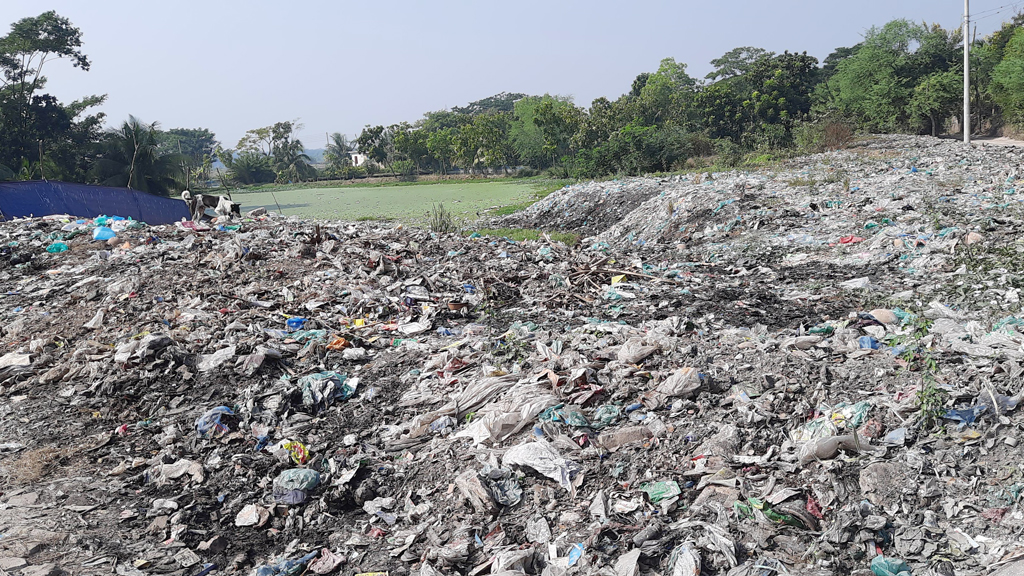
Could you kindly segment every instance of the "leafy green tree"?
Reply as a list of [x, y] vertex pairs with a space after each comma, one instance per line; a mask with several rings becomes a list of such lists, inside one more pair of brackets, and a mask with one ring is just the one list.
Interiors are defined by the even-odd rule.
[[534, 121], [537, 116], [538, 107], [546, 102], [550, 102], [554, 112], [573, 107], [570, 97], [545, 95], [543, 96], [527, 96], [516, 101], [513, 114], [510, 120], [509, 135], [516, 156], [529, 166], [541, 168], [549, 166], [551, 162], [551, 157], [545, 149], [545, 137], [540, 127]]
[[693, 152], [695, 136], [688, 132], [684, 127], [674, 124], [659, 126], [645, 126], [636, 121], [628, 124], [612, 134], [607, 141], [592, 149], [580, 150], [570, 163], [573, 177], [592, 177], [610, 173], [633, 175], [678, 169]]
[[302, 128], [293, 121], [283, 121], [269, 126], [248, 130], [235, 146], [238, 153], [250, 152], [262, 154], [269, 157], [274, 156], [277, 149], [287, 149], [292, 141], [296, 130]]
[[404, 122], [399, 124], [390, 126], [389, 129], [396, 156], [412, 162], [414, 167], [414, 172], [418, 171], [428, 164], [430, 160], [430, 154], [427, 144], [427, 135], [426, 131], [414, 127]]
[[669, 121], [674, 121], [681, 124], [686, 122], [686, 113], [689, 109], [697, 82], [686, 73], [686, 63], [678, 63], [672, 58], [667, 58], [662, 60], [657, 71], [650, 75], [637, 100], [637, 114], [636, 119], [647, 125], [659, 124]]
[[818, 72], [817, 59], [804, 53], [800, 54], [786, 52], [780, 55], [762, 57], [751, 65], [744, 79], [744, 83], [751, 91], [742, 102], [743, 114], [746, 122], [745, 133], [749, 134], [747, 146], [777, 148], [789, 145], [793, 122], [809, 113], [811, 108], [811, 96], [815, 86]]
[[103, 185], [122, 187], [163, 195], [170, 195], [182, 186], [184, 174], [181, 168], [184, 158], [176, 153], [160, 153], [157, 133], [159, 129], [157, 122], [147, 124], [130, 115], [128, 120], [103, 135], [100, 144], [100, 151], [92, 166], [91, 175], [96, 182]]
[[[8, 175], [17, 166], [23, 177], [42, 177], [78, 180], [84, 178], [89, 165], [87, 156], [93, 142], [99, 137], [103, 114], [84, 115], [85, 111], [103, 102], [106, 96], [92, 96], [64, 105], [52, 95], [44, 93], [46, 78], [43, 74], [45, 64], [60, 59], [69, 60], [74, 67], [87, 71], [91, 64], [81, 49], [81, 31], [67, 19], [50, 10], [36, 17], [24, 18], [12, 24], [10, 33], [0, 38], [0, 152], [0, 165], [6, 165]], [[49, 171], [41, 170], [48, 165]]]
[[857, 44], [851, 47], [838, 47], [823, 60], [820, 72], [820, 78], [822, 82], [826, 81], [834, 75], [838, 67], [839, 63], [855, 55], [863, 44]]
[[444, 128], [433, 132], [428, 135], [426, 143], [429, 152], [439, 163], [440, 169], [442, 174], [447, 174], [456, 157], [455, 138], [458, 129], [452, 128]]
[[753, 64], [765, 57], [772, 58], [775, 54], [764, 49], [755, 47], [746, 46], [732, 49], [720, 57], [709, 62], [715, 69], [704, 77], [710, 81], [715, 82], [736, 77], [741, 77], [747, 74]]
[[[234, 158], [235, 152], [231, 153], [231, 164], [221, 159], [231, 171], [234, 179], [245, 184], [263, 180], [268, 166], [276, 173], [276, 180], [283, 182], [300, 182], [316, 178], [316, 171], [309, 156], [305, 154], [302, 142], [294, 137], [296, 131], [302, 128], [294, 121], [284, 121], [268, 126], [250, 130], [245, 133], [236, 146], [237, 158]], [[267, 162], [255, 162], [255, 156], [262, 156]], [[244, 160], [236, 171], [235, 167], [244, 156]]]
[[267, 157], [272, 155], [275, 144], [271, 126], [247, 130], [236, 145], [236, 150], [239, 154], [248, 153], [260, 154]]
[[579, 130], [583, 116], [582, 111], [568, 101], [558, 101], [554, 99], [550, 99], [541, 102], [535, 109], [534, 122], [540, 130], [544, 140], [543, 152], [548, 156], [550, 164], [555, 164], [561, 157], [571, 154], [573, 138]]
[[942, 72], [935, 72], [924, 77], [915, 88], [909, 104], [911, 115], [917, 121], [929, 121], [931, 136], [938, 136], [942, 120], [954, 115], [963, 101], [963, 81], [962, 70], [953, 69]]
[[457, 114], [468, 115], [474, 115], [491, 112], [512, 112], [516, 101], [527, 95], [520, 93], [511, 93], [503, 92], [471, 103], [464, 107], [453, 107], [452, 112]]
[[737, 142], [745, 129], [742, 102], [730, 83], [719, 82], [699, 90], [694, 96], [694, 106], [696, 113], [700, 119], [701, 127], [712, 139], [729, 138]]
[[393, 173], [392, 165], [393, 157], [393, 144], [391, 140], [391, 132], [381, 125], [372, 127], [367, 125], [363, 130], [357, 139], [357, 145], [360, 152], [366, 155], [371, 160], [379, 164], [383, 164], [388, 167], [388, 171]]
[[157, 133], [157, 135], [161, 152], [167, 153], [178, 152], [188, 157], [191, 165], [197, 165], [202, 163], [204, 157], [212, 156], [216, 148], [219, 144], [213, 132], [205, 128], [175, 128]]
[[403, 159], [395, 161], [393, 165], [394, 174], [407, 178], [413, 176], [417, 173], [418, 170], [415, 164], [412, 160]]
[[476, 168], [477, 162], [480, 155], [480, 141], [476, 125], [470, 124], [462, 127], [453, 133], [453, 137], [452, 141], [455, 155], [455, 163], [461, 168], [468, 173], [472, 173]]
[[472, 117], [465, 114], [460, 114], [445, 110], [428, 112], [418, 124], [423, 129], [429, 134], [435, 132], [445, 129], [457, 129], [465, 125], [472, 123]]
[[1002, 57], [999, 63], [995, 65], [991, 73], [991, 85], [989, 89], [996, 103], [1002, 108], [1004, 116], [1011, 124], [1019, 125], [1024, 124], [1024, 28], [1017, 28], [1005, 45], [1002, 51]]
[[576, 133], [573, 137], [573, 145], [580, 150], [590, 149], [608, 140], [610, 136], [628, 123], [632, 119], [627, 115], [625, 102], [631, 96], [625, 96], [621, 99], [613, 102], [603, 97], [595, 99], [586, 113], [580, 115], [580, 121]]
[[508, 167], [516, 164], [516, 151], [510, 135], [511, 125], [511, 112], [493, 112], [477, 115], [474, 119], [474, 127], [480, 143], [480, 152], [486, 165], [493, 169], [501, 167], [507, 174]]
[[631, 85], [631, 89], [629, 93], [629, 97], [635, 98], [639, 97], [643, 89], [649, 80], [651, 75], [649, 72], [643, 72], [636, 76]]
[[962, 37], [960, 30], [948, 31], [936, 25], [930, 27], [903, 20], [894, 20], [879, 28], [872, 28], [855, 54], [839, 62], [833, 76], [817, 90], [823, 111], [833, 110], [846, 117], [856, 119], [863, 129], [878, 132], [893, 132], [915, 130], [916, 126], [910, 105], [915, 89], [924, 77], [937, 72], [944, 72], [956, 67], [963, 54], [957, 47]]
[[203, 128], [190, 129], [186, 128], [175, 128], [165, 131], [160, 131], [156, 134], [161, 154], [172, 153], [179, 153], [183, 155], [185, 163], [184, 169], [190, 182], [193, 178], [197, 180], [208, 180], [214, 152], [219, 144], [216, 140], [215, 136], [210, 130]]

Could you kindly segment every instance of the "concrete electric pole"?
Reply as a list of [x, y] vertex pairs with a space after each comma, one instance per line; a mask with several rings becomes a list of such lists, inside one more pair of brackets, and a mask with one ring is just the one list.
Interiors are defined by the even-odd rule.
[[970, 94], [970, 66], [969, 57], [970, 49], [969, 26], [970, 22], [969, 13], [969, 0], [964, 0], [964, 20], [963, 31], [964, 53], [964, 84], [963, 105], [964, 109], [963, 118], [963, 142], [969, 145], [971, 141]]

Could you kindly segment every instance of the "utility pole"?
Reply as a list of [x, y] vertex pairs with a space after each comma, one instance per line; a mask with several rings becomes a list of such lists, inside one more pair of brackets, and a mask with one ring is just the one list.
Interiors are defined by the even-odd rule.
[[971, 133], [970, 104], [970, 63], [969, 59], [970, 49], [969, 27], [970, 23], [969, 12], [969, 0], [964, 0], [964, 22], [963, 31], [964, 53], [964, 99], [963, 104], [964, 108], [963, 119], [963, 137], [964, 143], [969, 145], [971, 142], [970, 131]]
[[39, 139], [39, 166], [41, 178], [44, 182], [46, 180], [43, 163], [43, 141]]

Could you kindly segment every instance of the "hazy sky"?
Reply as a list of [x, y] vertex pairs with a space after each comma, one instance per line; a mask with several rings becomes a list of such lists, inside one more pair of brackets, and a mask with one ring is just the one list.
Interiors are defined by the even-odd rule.
[[[308, 148], [323, 147], [328, 130], [356, 136], [364, 125], [416, 121], [424, 112], [457, 106], [503, 91], [571, 95], [585, 107], [597, 96], [617, 97], [628, 90], [637, 73], [656, 70], [662, 57], [688, 63], [692, 76], [703, 77], [710, 69], [709, 61], [738, 46], [756, 46], [775, 51], [804, 51], [823, 60], [835, 47], [856, 44], [868, 28], [901, 17], [958, 28], [964, 4], [958, 0], [651, 0], [613, 1], [522, 0], [515, 2], [436, 0], [429, 2], [382, 0], [370, 1], [192, 0], [0, 0], [0, 34], [6, 34], [14, 20], [53, 9], [83, 30], [84, 50], [93, 63], [88, 73], [61, 62], [46, 65], [50, 91], [66, 101], [90, 94], [107, 94], [108, 121], [120, 122], [130, 114], [171, 127], [207, 127], [229, 148], [248, 129], [297, 118], [305, 126], [300, 135]], [[971, 10], [980, 16], [977, 35], [989, 34], [1024, 5], [1024, 0], [973, 0]]]

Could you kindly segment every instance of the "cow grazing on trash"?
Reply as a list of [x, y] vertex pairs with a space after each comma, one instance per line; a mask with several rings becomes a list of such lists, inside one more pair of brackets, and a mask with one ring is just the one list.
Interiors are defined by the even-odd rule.
[[182, 199], [188, 204], [193, 221], [198, 221], [202, 219], [207, 209], [211, 208], [220, 216], [225, 216], [229, 217], [233, 216], [240, 217], [240, 204], [231, 200], [230, 196], [222, 196], [198, 194], [194, 195], [186, 189], [181, 195]]

